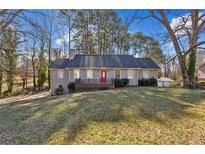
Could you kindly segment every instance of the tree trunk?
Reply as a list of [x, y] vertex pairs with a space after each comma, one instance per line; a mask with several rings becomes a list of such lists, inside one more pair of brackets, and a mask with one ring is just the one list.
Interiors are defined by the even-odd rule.
[[[49, 66], [51, 63], [51, 47], [52, 49], [51, 42], [51, 37], [50, 35], [49, 42], [48, 50], [49, 52]], [[50, 69], [48, 69], [48, 87], [50, 90]]]
[[28, 83], [27, 85], [28, 81], [28, 56], [26, 59], [26, 66], [25, 79], [25, 87], [27, 90], [28, 86]]
[[194, 50], [187, 56], [189, 56], [188, 59], [188, 74], [189, 76], [190, 88], [196, 88], [196, 83], [195, 74], [196, 60], [196, 50]]
[[8, 93], [12, 93], [13, 91], [13, 87], [14, 83], [13, 79], [14, 81], [14, 75], [12, 71], [13, 70], [9, 70], [7, 77], [7, 82], [8, 90], [7, 88], [8, 92]]
[[71, 17], [69, 15], [68, 20], [68, 28], [69, 36], [68, 49], [68, 53], [69, 51], [68, 56], [70, 56], [71, 42]]
[[2, 68], [0, 71], [0, 96], [2, 93], [2, 89], [3, 81], [3, 77]]
[[[196, 88], [197, 84], [196, 83], [195, 73], [196, 69], [196, 48], [194, 48], [188, 55], [188, 63], [187, 65], [188, 69], [188, 73], [190, 85], [188, 86], [191, 88]], [[199, 15], [199, 10], [192, 10], [191, 14], [192, 22], [192, 31], [191, 38], [189, 42], [189, 46], [190, 48], [194, 46], [197, 42], [198, 31]]]
[[158, 11], [162, 18], [161, 20], [159, 19], [158, 19], [166, 28], [168, 32], [174, 46], [179, 62], [179, 63], [181, 70], [183, 85], [183, 87], [188, 88], [190, 87], [190, 84], [188, 75], [186, 65], [185, 59], [182, 54], [179, 43], [175, 34], [170, 25], [166, 16], [167, 15], [165, 15], [163, 10], [158, 10]]
[[7, 72], [7, 79], [8, 93], [12, 93], [13, 91], [14, 79], [16, 71], [16, 62], [17, 56], [16, 58], [16, 54], [15, 52], [17, 51], [10, 51], [8, 58], [9, 63], [7, 64], [9, 64]]
[[32, 56], [32, 62], [33, 76], [33, 88], [35, 92], [36, 90], [36, 74], [35, 63], [34, 59], [35, 55], [34, 53]]

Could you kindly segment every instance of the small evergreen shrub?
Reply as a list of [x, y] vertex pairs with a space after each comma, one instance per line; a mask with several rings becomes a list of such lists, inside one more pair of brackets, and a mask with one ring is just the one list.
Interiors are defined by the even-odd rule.
[[55, 89], [55, 94], [58, 95], [62, 95], [64, 91], [64, 89], [62, 85], [59, 85], [59, 87]]
[[70, 82], [67, 87], [70, 93], [75, 91], [76, 85], [76, 83], [74, 82]]
[[114, 79], [114, 84], [115, 88], [120, 87], [124, 87], [129, 84], [129, 79]]
[[141, 86], [157, 86], [157, 79], [154, 78], [146, 79], [143, 78], [143, 79], [138, 80], [138, 85]]
[[153, 78], [150, 78], [149, 81], [150, 86], [157, 86], [157, 79]]
[[114, 84], [115, 88], [120, 87], [124, 86], [121, 84], [123, 84], [121, 80], [119, 79], [114, 79]]
[[130, 79], [125, 78], [121, 79], [123, 82], [124, 86], [128, 85], [129, 84], [129, 80]]
[[109, 89], [108, 86], [103, 86], [99, 88], [101, 89], [99, 90], [105, 90]]

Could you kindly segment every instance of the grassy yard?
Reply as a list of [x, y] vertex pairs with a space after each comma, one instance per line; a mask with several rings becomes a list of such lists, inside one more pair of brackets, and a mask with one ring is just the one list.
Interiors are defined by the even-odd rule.
[[26, 100], [13, 103], [0, 104], [0, 144], [205, 144], [205, 91], [199, 90], [175, 89], [164, 89], [144, 87], [136, 87], [134, 88], [127, 88], [111, 90], [92, 92], [77, 93], [69, 95], [59, 96], [55, 96], [30, 100]]

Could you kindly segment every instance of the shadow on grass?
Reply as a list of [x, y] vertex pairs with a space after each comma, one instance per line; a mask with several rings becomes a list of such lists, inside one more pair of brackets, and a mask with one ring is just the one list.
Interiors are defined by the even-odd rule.
[[17, 102], [0, 106], [0, 119], [4, 125], [0, 125], [1, 135], [1, 144], [72, 144], [78, 134], [84, 128], [91, 122], [117, 122], [121, 120], [124, 121], [129, 120], [129, 117], [134, 118], [143, 118], [149, 120], [153, 120], [162, 124], [166, 124], [168, 118], [179, 118], [186, 115], [184, 108], [196, 105], [202, 101], [205, 97], [204, 93], [201, 91], [196, 91], [177, 89], [140, 88], [123, 88], [125, 89], [120, 89], [97, 92], [83, 93], [78, 93], [67, 96], [56, 96]]

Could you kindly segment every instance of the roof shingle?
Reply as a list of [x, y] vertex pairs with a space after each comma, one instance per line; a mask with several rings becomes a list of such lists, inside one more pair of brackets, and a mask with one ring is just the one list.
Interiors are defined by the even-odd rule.
[[50, 68], [70, 68], [91, 67], [96, 67], [117, 68], [159, 68], [159, 66], [150, 58], [135, 58], [134, 56], [130, 55], [91, 55], [83, 54], [79, 54], [75, 56], [73, 60], [65, 59], [56, 59], [50, 66]]

